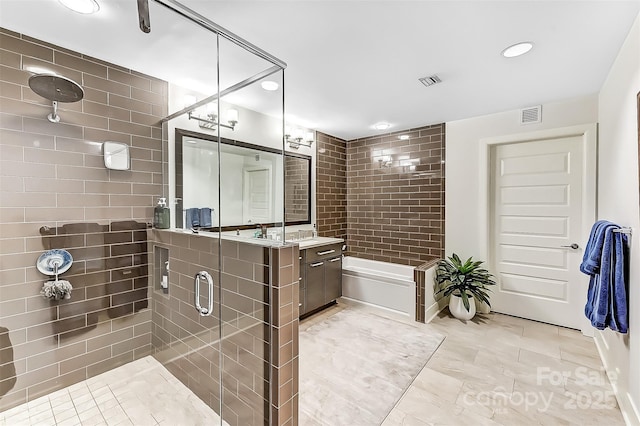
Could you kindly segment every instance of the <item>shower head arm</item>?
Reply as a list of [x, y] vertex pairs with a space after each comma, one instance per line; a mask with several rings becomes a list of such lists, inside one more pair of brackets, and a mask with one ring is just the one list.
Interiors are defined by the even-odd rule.
[[60, 120], [60, 118], [57, 113], [58, 107], [58, 101], [53, 100], [52, 103], [53, 111], [47, 117], [50, 122], [54, 123], [58, 123]]

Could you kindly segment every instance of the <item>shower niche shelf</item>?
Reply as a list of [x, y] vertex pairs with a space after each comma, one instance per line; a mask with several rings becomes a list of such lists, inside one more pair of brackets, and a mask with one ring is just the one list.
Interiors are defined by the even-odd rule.
[[154, 245], [153, 248], [154, 257], [153, 270], [153, 286], [154, 290], [168, 296], [169, 292], [169, 249], [161, 246]]

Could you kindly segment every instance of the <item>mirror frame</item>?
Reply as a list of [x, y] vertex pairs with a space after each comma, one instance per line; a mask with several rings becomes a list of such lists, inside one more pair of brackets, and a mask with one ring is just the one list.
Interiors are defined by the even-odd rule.
[[[265, 152], [277, 154], [282, 154], [282, 150], [262, 146], [249, 143], [183, 129], [175, 128], [175, 182], [174, 186], [175, 190], [175, 195], [176, 227], [181, 229], [184, 227], [182, 215], [176, 212], [182, 212], [183, 206], [183, 188], [184, 184], [183, 179], [183, 137], [190, 137]], [[285, 157], [292, 157], [307, 160], [309, 165], [308, 181], [309, 195], [307, 201], [308, 220], [299, 221], [286, 221], [286, 208], [284, 212], [285, 226], [311, 224], [312, 217], [311, 213], [311, 201], [312, 191], [311, 184], [312, 162], [312, 156], [285, 151], [284, 153]], [[254, 229], [257, 224], [242, 224], [234, 225], [216, 226], [208, 229], [216, 231], [219, 229], [222, 232], [239, 230]], [[283, 226], [281, 222], [260, 224], [269, 227]], [[283, 199], [286, 206], [286, 194], [285, 192]], [[285, 171], [284, 160], [283, 162], [283, 174]], [[286, 186], [286, 175], [284, 181]]]

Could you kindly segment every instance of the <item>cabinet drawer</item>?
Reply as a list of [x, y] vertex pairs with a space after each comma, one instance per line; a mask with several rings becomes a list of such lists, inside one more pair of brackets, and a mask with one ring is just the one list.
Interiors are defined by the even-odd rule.
[[305, 250], [305, 262], [308, 263], [314, 262], [326, 259], [333, 258], [342, 254], [342, 245], [345, 243], [337, 243], [306, 249]]

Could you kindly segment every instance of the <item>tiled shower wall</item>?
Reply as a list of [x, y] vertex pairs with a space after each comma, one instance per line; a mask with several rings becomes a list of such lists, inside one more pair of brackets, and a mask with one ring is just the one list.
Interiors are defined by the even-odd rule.
[[338, 138], [317, 132], [316, 206], [316, 221], [318, 233], [322, 237], [346, 238], [347, 234], [347, 154], [346, 141]]
[[[190, 389], [219, 413], [222, 399], [222, 419], [232, 426], [297, 424], [298, 358], [298, 302], [298, 262], [298, 246], [271, 247], [249, 242], [222, 240], [219, 248], [217, 237], [152, 230], [149, 245], [151, 250], [167, 249], [170, 268], [168, 293], [161, 290], [159, 276], [152, 279], [153, 344], [156, 358]], [[214, 310], [211, 316], [200, 316], [193, 306], [194, 288], [194, 275], [203, 270], [212, 275], [214, 282]], [[206, 307], [208, 294], [204, 282], [201, 286], [201, 304]], [[222, 313], [218, 294], [222, 297]], [[222, 315], [222, 331], [218, 325]], [[219, 393], [222, 381], [222, 398]]]
[[[347, 142], [347, 237], [349, 254], [362, 258], [416, 266], [434, 258], [441, 258], [444, 254], [444, 201], [445, 191], [444, 176], [445, 124], [439, 124], [396, 133], [359, 139]], [[399, 135], [408, 135], [408, 139], [400, 140]]]
[[[160, 117], [166, 116], [167, 86], [165, 82], [74, 52], [0, 28], [0, 372], [0, 411], [150, 353], [151, 348], [151, 313], [146, 307], [147, 280], [146, 223], [151, 220], [154, 201], [162, 192]], [[28, 86], [29, 68], [49, 69], [83, 85], [85, 96], [81, 102], [59, 105], [60, 123], [50, 123], [46, 117], [51, 111], [51, 103], [32, 92]], [[73, 269], [63, 275], [74, 287], [71, 300], [51, 303], [38, 294], [47, 277], [39, 273], [35, 266], [38, 255], [50, 248], [68, 248], [74, 257]], [[123, 142], [131, 146], [131, 171], [109, 171], [104, 167], [100, 144], [105, 141]]]

